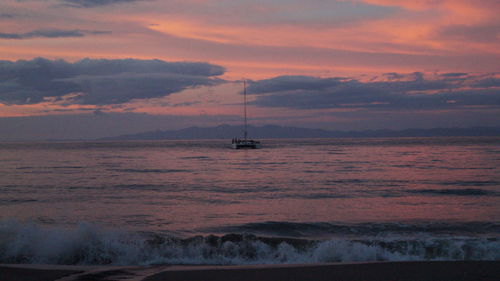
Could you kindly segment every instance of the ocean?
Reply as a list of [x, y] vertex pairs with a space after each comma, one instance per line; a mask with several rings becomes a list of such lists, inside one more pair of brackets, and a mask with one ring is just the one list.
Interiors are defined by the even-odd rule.
[[500, 138], [490, 137], [475, 138], [446, 137], [440, 138], [322, 139], [286, 139], [262, 140], [263, 148], [256, 150], [232, 150], [229, 140], [169, 141], [0, 143], [0, 263], [10, 263], [147, 265], [154, 264], [265, 264], [367, 261], [440, 260], [500, 260]]

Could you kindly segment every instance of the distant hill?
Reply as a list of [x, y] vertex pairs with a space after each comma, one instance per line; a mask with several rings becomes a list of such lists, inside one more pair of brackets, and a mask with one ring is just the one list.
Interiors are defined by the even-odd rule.
[[[363, 138], [386, 137], [421, 137], [444, 136], [500, 136], [500, 127], [483, 127], [461, 128], [444, 128], [422, 129], [388, 130], [345, 131], [331, 131], [319, 129], [313, 129], [293, 127], [285, 127], [273, 125], [260, 126], [262, 127], [248, 126], [249, 137], [257, 139], [284, 138]], [[204, 139], [230, 139], [236, 137], [242, 138], [243, 126], [220, 125], [215, 127], [191, 127], [179, 130], [163, 131], [155, 131], [104, 138], [100, 140], [152, 140], [171, 139], [175, 140]]]

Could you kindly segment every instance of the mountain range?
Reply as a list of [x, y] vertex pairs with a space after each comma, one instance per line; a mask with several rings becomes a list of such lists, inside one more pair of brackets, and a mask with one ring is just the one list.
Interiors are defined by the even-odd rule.
[[[286, 127], [274, 125], [267, 125], [263, 126], [248, 126], [248, 133], [249, 137], [257, 139], [286, 138], [365, 138], [388, 137], [433, 137], [437, 136], [441, 137], [448, 136], [500, 136], [500, 127], [482, 127], [460, 128], [443, 128], [421, 129], [387, 130], [341, 131], [332, 131], [320, 129], [315, 129], [292, 127]], [[220, 125], [215, 127], [191, 127], [177, 130], [159, 131], [154, 131], [103, 138], [100, 140], [150, 140], [175, 139], [179, 140], [202, 139], [231, 139], [236, 137], [243, 138], [243, 126]]]

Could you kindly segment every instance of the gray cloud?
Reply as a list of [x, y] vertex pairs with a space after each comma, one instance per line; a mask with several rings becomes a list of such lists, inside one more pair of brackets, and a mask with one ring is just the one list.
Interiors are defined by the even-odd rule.
[[50, 60], [42, 58], [37, 58], [32, 60], [6, 61], [0, 61], [0, 102], [8, 104], [29, 104], [38, 103], [48, 99], [62, 102], [99, 105], [124, 103], [133, 99], [141, 99], [165, 96], [189, 88], [204, 85], [213, 85], [223, 81], [212, 77], [225, 73], [225, 68], [207, 63], [169, 62], [157, 60], [119, 59], [115, 60], [99, 59], [86, 59], [72, 63], [61, 60]]
[[69, 6], [74, 7], [87, 8], [117, 4], [136, 2], [142, 1], [144, 0], [62, 0], [62, 2]]
[[342, 78], [326, 78], [326, 79], [314, 77], [306, 76], [281, 76], [274, 78], [261, 80], [256, 83], [252, 83], [248, 90], [249, 90], [249, 93], [257, 93], [261, 94], [266, 93], [270, 93], [288, 91], [293, 91], [304, 90], [317, 91], [324, 90], [330, 87], [341, 84]]
[[479, 25], [451, 25], [443, 28], [438, 32], [438, 36], [441, 38], [455, 39], [471, 41], [482, 42], [495, 42], [499, 40], [500, 30], [500, 22], [496, 22], [492, 23]]
[[404, 78], [405, 76], [401, 74], [393, 72], [389, 72], [391, 73], [384, 73], [383, 76], [387, 78], [385, 79], [392, 80], [396, 80]]
[[14, 14], [6, 13], [0, 13], [0, 19], [3, 18], [9, 19], [14, 18]]
[[318, 78], [302, 76], [282, 76], [250, 83], [247, 93], [257, 95], [256, 100], [252, 103], [264, 107], [282, 107], [302, 109], [349, 108], [404, 110], [412, 109], [419, 110], [462, 108], [469, 106], [479, 106], [500, 107], [500, 80], [492, 75], [488, 77], [481, 77], [460, 73], [448, 73], [432, 79], [426, 79], [422, 73], [417, 72], [409, 75], [390, 73], [388, 81], [381, 81], [363, 82], [355, 79], [337, 78]]
[[479, 79], [473, 83], [474, 88], [475, 87], [482, 88], [493, 88], [495, 87], [500, 88], [500, 78], [490, 77], [484, 77], [486, 78]]
[[19, 39], [42, 38], [54, 38], [77, 37], [82, 37], [90, 34], [92, 35], [108, 34], [112, 32], [106, 31], [97, 31], [81, 30], [77, 29], [73, 30], [48, 29], [47, 29], [40, 29], [42, 30], [37, 30], [25, 33], [0, 33], [0, 39]]
[[444, 73], [440, 75], [443, 77], [463, 77], [468, 75], [468, 73]]

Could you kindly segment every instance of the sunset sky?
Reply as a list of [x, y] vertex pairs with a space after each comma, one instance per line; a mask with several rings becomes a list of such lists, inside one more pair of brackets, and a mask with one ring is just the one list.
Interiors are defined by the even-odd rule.
[[254, 125], [268, 124], [337, 130], [389, 129], [447, 127], [500, 126], [500, 0], [420, 0], [408, 1], [386, 0], [220, 0], [1, 0], [0, 8], [0, 140], [67, 138], [93, 138], [156, 130], [177, 129], [192, 126], [236, 125], [242, 122], [242, 79], [248, 80], [250, 122]]

